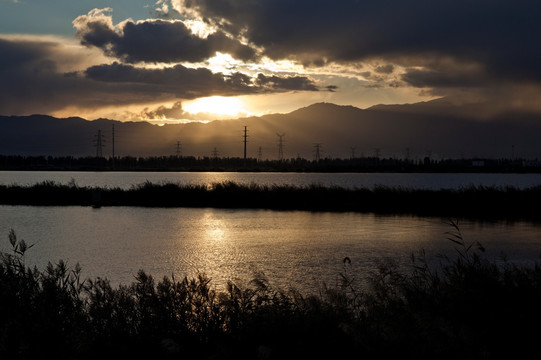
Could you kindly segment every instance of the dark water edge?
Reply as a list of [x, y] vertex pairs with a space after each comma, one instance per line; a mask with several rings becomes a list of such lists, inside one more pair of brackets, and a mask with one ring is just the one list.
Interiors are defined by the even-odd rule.
[[241, 184], [230, 181], [208, 185], [186, 185], [170, 183], [155, 183], [147, 182], [134, 186], [129, 189], [79, 186], [75, 183], [61, 184], [51, 181], [46, 181], [32, 185], [0, 185], [0, 204], [7, 205], [61, 206], [66, 205], [74, 205], [100, 207], [105, 206], [174, 207], [208, 207], [234, 209], [260, 209], [347, 212], [368, 212], [378, 214], [400, 214], [490, 220], [520, 220], [541, 222], [541, 186], [520, 189], [513, 187], [468, 186], [457, 189], [447, 189], [435, 190], [377, 186], [372, 189], [363, 188], [349, 189], [336, 186], [306, 185], [308, 186]]

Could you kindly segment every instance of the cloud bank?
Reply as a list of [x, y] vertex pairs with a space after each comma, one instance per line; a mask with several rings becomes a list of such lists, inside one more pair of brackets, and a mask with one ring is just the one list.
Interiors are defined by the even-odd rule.
[[267, 77], [262, 74], [254, 77], [240, 72], [234, 72], [230, 74], [215, 72], [203, 67], [191, 68], [178, 64], [170, 67], [156, 68], [137, 67], [132, 64], [117, 62], [87, 66], [88, 58], [80, 55], [80, 50], [77, 46], [65, 47], [60, 40], [35, 38], [31, 39], [18, 39], [0, 38], [0, 84], [0, 113], [11, 114], [51, 113], [67, 107], [86, 109], [107, 106], [116, 106], [136, 104], [144, 104], [219, 95], [226, 96], [288, 92], [286, 91], [320, 91], [313, 79], [303, 76], [277, 76]]
[[446, 95], [475, 90], [488, 96], [494, 87], [509, 88], [541, 86], [541, 22], [537, 21], [541, 8], [540, 1], [526, 0], [518, 2], [481, 0], [472, 2], [413, 0], [409, 1], [345, 0], [337, 2], [329, 0], [299, 0], [294, 2], [283, 0], [230, 0], [224, 1], [202, 0], [173, 0], [172, 5], [176, 10], [188, 16], [194, 16], [235, 36], [241, 36], [271, 59], [294, 59], [310, 67], [321, 67], [333, 62], [355, 64], [376, 60], [385, 63], [375, 71], [382, 75], [390, 75], [397, 65], [404, 69], [395, 85], [421, 88], [438, 95]]
[[180, 62], [201, 62], [214, 56], [217, 52], [226, 53], [236, 58], [246, 61], [255, 60], [256, 54], [254, 49], [228, 36], [223, 31], [217, 31], [204, 38], [194, 35], [188, 27], [181, 20], [149, 20], [137, 22], [128, 20], [114, 26], [110, 7], [105, 9], [94, 9], [87, 14], [77, 17], [73, 22], [76, 31], [76, 35], [84, 45], [98, 47], [111, 57], [117, 58], [129, 63], [148, 62], [163, 62], [167, 63]]
[[468, 62], [483, 62], [491, 71], [512, 71], [513, 76], [535, 73], [536, 78], [541, 78], [541, 71], [536, 60], [540, 55], [539, 47], [541, 24], [537, 19], [541, 5], [538, 1], [526, 0], [518, 2], [481, 0], [473, 2], [459, 2], [451, 0], [444, 0], [429, 2], [421, 0], [404, 1], [400, 0], [381, 1], [373, 0], [344, 0], [337, 2], [330, 0], [300, 0], [292, 2], [285, 0], [231, 0], [223, 1], [201, 0], [172, 1], [180, 11], [196, 15], [236, 36], [243, 36], [251, 43], [264, 49], [265, 54], [275, 59], [293, 57], [312, 59], [315, 64], [330, 61], [357, 61], [373, 57], [384, 58], [400, 61], [400, 57], [407, 58], [430, 54], [429, 58], [446, 56]]
[[[513, 2], [502, 0], [455, 1], [391, 0], [383, 2], [374, 0], [295, 0], [160, 0], [155, 3], [155, 18], [136, 21], [129, 19], [114, 23], [111, 8], [94, 9], [72, 20], [78, 45], [67, 46], [60, 39], [0, 37], [0, 114], [48, 113], [68, 107], [89, 108], [138, 104], [142, 107], [215, 95], [228, 96], [275, 93], [324, 91], [337, 96], [354, 77], [365, 91], [379, 92], [400, 89], [432, 96], [444, 96], [484, 102], [503, 111], [507, 108], [541, 111], [541, 41], [540, 2], [536, 0]], [[218, 54], [228, 54], [235, 62], [217, 70], [209, 61]], [[297, 66], [303, 70], [279, 69], [280, 60]], [[337, 79], [337, 83], [326, 83], [323, 79]], [[204, 28], [197, 30], [194, 23]]]

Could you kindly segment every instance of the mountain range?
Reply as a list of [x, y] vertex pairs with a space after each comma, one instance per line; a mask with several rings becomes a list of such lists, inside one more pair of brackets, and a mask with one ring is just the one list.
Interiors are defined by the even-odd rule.
[[106, 119], [88, 120], [79, 117], [57, 118], [45, 115], [15, 116], [0, 116], [0, 155], [96, 156], [97, 150], [98, 130], [101, 134], [103, 156], [111, 156], [114, 126], [115, 156], [167, 156], [176, 154], [177, 144], [181, 145], [182, 155], [200, 157], [215, 154], [224, 157], [243, 157], [244, 126], [247, 130], [247, 157], [278, 158], [280, 133], [284, 158], [299, 157], [311, 159], [318, 150], [320, 157], [347, 158], [351, 156], [409, 157], [457, 158], [462, 157], [509, 158], [513, 156], [534, 159], [541, 157], [541, 122], [538, 115], [517, 111], [487, 115], [485, 106], [457, 104], [443, 98], [426, 102], [400, 105], [379, 105], [364, 109], [327, 103], [317, 103], [286, 114], [276, 114], [228, 120], [218, 120], [207, 123], [168, 124], [161, 126], [143, 122], [124, 122]]

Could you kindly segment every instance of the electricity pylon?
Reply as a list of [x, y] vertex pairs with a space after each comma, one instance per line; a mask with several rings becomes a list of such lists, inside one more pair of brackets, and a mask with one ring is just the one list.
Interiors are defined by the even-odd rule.
[[283, 155], [283, 138], [285, 135], [285, 133], [279, 134], [280, 133], [275, 134], [279, 137], [278, 155], [278, 159], [279, 161], [283, 161], [284, 156]]

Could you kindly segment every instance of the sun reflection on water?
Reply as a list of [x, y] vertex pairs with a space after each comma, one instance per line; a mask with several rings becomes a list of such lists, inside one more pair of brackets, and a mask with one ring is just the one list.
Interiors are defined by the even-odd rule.
[[221, 242], [227, 240], [228, 236], [227, 225], [225, 221], [215, 216], [213, 212], [209, 211], [204, 213], [200, 221], [201, 225], [200, 228], [204, 230], [204, 238], [211, 241], [216, 242]]
[[[0, 234], [5, 234], [13, 227], [20, 237], [37, 245], [28, 252], [27, 264], [44, 268], [50, 260], [63, 259], [73, 264], [78, 261], [83, 268], [85, 277], [105, 276], [114, 284], [132, 282], [138, 270], [143, 269], [157, 278], [163, 276], [192, 277], [204, 272], [212, 281], [210, 285], [222, 290], [229, 280], [251, 281], [254, 270], [266, 274], [272, 286], [284, 289], [293, 288], [304, 291], [318, 291], [321, 282], [331, 285], [337, 282], [346, 256], [351, 259], [351, 270], [359, 280], [375, 268], [380, 260], [392, 259], [409, 264], [411, 254], [423, 249], [429, 254], [439, 254], [454, 250], [445, 236], [450, 227], [441, 219], [398, 216], [394, 217], [352, 213], [317, 213], [297, 211], [285, 211], [195, 208], [154, 209], [130, 207], [103, 207], [99, 211], [82, 207], [56, 207], [52, 208], [0, 206]], [[539, 227], [524, 223], [508, 224], [480, 224], [463, 222], [460, 226], [465, 238], [479, 240], [495, 257], [504, 252], [511, 260], [529, 261], [537, 259], [540, 246]], [[0, 241], [0, 250], [10, 250]]]

